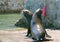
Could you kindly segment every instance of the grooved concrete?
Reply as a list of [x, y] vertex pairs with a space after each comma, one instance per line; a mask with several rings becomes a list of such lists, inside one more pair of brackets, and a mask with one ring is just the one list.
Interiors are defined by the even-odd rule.
[[[35, 41], [28, 37], [26, 37], [26, 34], [27, 30], [0, 30], [0, 42], [38, 42], [36, 41]], [[54, 40], [52, 41], [42, 41], [45, 42], [60, 42], [60, 30], [53, 30], [47, 29], [47, 33], [53, 38], [49, 38]]]

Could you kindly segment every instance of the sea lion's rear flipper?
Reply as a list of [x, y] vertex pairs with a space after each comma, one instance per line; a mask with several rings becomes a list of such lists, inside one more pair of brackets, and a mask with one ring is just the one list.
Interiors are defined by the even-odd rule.
[[51, 37], [51, 36], [47, 34], [46, 29], [45, 32], [46, 37], [52, 38]]

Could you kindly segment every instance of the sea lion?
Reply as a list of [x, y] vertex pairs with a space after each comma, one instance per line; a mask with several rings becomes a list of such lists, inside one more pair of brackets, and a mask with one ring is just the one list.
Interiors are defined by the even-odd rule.
[[40, 40], [43, 39], [41, 40], [45, 39], [45, 31], [44, 27], [42, 23], [41, 13], [42, 13], [41, 9], [39, 9], [41, 8], [37, 9], [35, 13], [33, 14], [31, 22], [31, 33], [33, 38], [37, 40]]
[[23, 15], [26, 17], [27, 21], [29, 26], [28, 27], [27, 35], [25, 36], [31, 36], [31, 26], [30, 26], [33, 13], [31, 11], [24, 9], [26, 10], [22, 10]]

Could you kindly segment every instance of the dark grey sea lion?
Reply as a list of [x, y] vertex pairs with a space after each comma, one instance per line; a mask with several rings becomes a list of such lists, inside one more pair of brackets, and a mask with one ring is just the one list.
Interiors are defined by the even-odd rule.
[[30, 26], [33, 13], [30, 11], [25, 9], [25, 10], [22, 11], [27, 20], [29, 26], [28, 27], [27, 35], [25, 36], [29, 36], [30, 35], [31, 37], [31, 26]]

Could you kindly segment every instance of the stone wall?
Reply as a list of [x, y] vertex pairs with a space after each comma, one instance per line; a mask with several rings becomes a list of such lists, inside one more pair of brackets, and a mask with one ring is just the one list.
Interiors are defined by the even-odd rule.
[[23, 5], [25, 1], [26, 0], [0, 0], [0, 12], [14, 12], [15, 11], [16, 12], [21, 10], [22, 8], [23, 10]]
[[60, 27], [60, 0], [46, 0], [47, 8], [47, 14], [49, 18], [50, 19], [52, 20], [49, 22], [52, 22], [55, 28], [56, 27]]
[[41, 8], [41, 10], [44, 6], [45, 3], [47, 7], [46, 16], [47, 14], [47, 18], [43, 19], [43, 21], [45, 25], [45, 26], [56, 27], [60, 27], [60, 0], [27, 0], [25, 4], [24, 3], [24, 8], [29, 10], [33, 12], [33, 13], [39, 8]]

